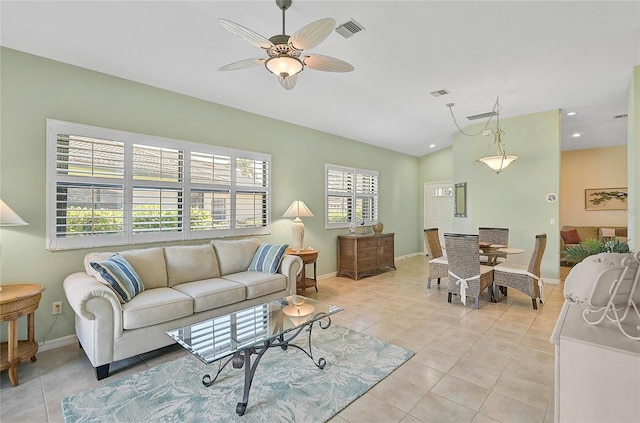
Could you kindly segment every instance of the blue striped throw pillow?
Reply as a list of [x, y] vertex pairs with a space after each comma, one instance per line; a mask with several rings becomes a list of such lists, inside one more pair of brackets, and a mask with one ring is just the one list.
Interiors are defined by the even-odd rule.
[[101, 282], [106, 282], [115, 292], [122, 303], [126, 303], [145, 289], [141, 279], [129, 262], [117, 253], [112, 255], [109, 259], [99, 262], [91, 262], [90, 265], [97, 271], [103, 279]]
[[278, 245], [263, 243], [258, 248], [249, 266], [248, 271], [256, 271], [270, 273], [276, 273], [279, 267], [288, 244]]

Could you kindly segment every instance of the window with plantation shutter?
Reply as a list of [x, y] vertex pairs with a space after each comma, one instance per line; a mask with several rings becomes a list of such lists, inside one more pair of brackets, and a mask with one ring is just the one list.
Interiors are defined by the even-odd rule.
[[246, 156], [236, 158], [235, 187], [236, 187], [235, 204], [235, 214], [236, 220], [235, 224], [237, 228], [246, 230], [263, 227], [268, 223], [269, 219], [268, 210], [270, 209], [268, 191], [269, 193], [269, 162], [253, 156], [245, 155]]
[[232, 168], [231, 156], [227, 155], [192, 151], [190, 163], [190, 178], [191, 186], [190, 207], [191, 211], [190, 226], [192, 231], [229, 231], [231, 227], [231, 192], [232, 180], [231, 176]]
[[361, 170], [356, 170], [356, 218], [361, 221], [370, 222], [378, 221], [378, 173], [376, 172]]
[[95, 245], [103, 245], [113, 241], [121, 243], [124, 239], [124, 172], [125, 164], [124, 143], [99, 134], [92, 136], [86, 133], [65, 131], [56, 133], [49, 143], [51, 153], [49, 158], [51, 162], [55, 161], [53, 168], [55, 185], [48, 187], [52, 197], [48, 204], [50, 230], [55, 238], [64, 238], [70, 246], [81, 245], [88, 236], [99, 241]]
[[357, 225], [370, 223], [378, 220], [378, 172], [325, 164], [326, 182], [326, 217], [325, 228], [342, 228], [347, 227], [352, 223]]
[[47, 119], [47, 249], [87, 248], [101, 246], [209, 238], [239, 235], [258, 235], [270, 233], [270, 155], [164, 138]]

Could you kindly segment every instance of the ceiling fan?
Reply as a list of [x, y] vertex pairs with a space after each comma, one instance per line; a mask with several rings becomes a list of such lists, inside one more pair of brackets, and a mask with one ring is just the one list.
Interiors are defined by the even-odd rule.
[[278, 76], [278, 80], [283, 88], [290, 90], [295, 86], [298, 74], [307, 67], [315, 70], [333, 72], [349, 72], [355, 70], [351, 64], [335, 58], [319, 54], [303, 55], [303, 50], [307, 50], [317, 46], [329, 36], [336, 23], [333, 18], [326, 18], [315, 21], [303, 27], [290, 36], [285, 34], [285, 11], [291, 6], [292, 0], [276, 0], [276, 4], [282, 11], [282, 34], [272, 36], [268, 39], [249, 29], [231, 21], [221, 18], [217, 20], [227, 30], [241, 37], [251, 44], [265, 50], [268, 57], [246, 59], [223, 66], [217, 70], [222, 71], [236, 70], [264, 64], [269, 71]]

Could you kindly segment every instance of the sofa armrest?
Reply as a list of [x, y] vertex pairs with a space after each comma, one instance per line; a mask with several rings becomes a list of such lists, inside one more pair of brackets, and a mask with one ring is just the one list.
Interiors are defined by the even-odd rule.
[[99, 281], [94, 277], [83, 272], [79, 272], [70, 275], [63, 281], [63, 287], [68, 301], [78, 318], [86, 320], [93, 321], [95, 325], [100, 326], [102, 322], [109, 322], [108, 325], [113, 327], [112, 339], [116, 339], [121, 336], [123, 328], [121, 305], [114, 292], [107, 286]]
[[297, 256], [285, 254], [283, 258], [278, 272], [286, 276], [288, 285], [287, 289], [290, 293], [290, 295], [295, 295], [297, 287], [297, 278], [302, 270], [303, 262], [301, 258]]

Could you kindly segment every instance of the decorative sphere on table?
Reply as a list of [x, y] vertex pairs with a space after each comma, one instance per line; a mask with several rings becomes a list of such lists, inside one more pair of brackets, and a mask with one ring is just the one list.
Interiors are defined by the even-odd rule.
[[374, 231], [375, 234], [381, 234], [383, 230], [383, 223], [379, 221], [378, 221], [374, 223], [372, 227]]

